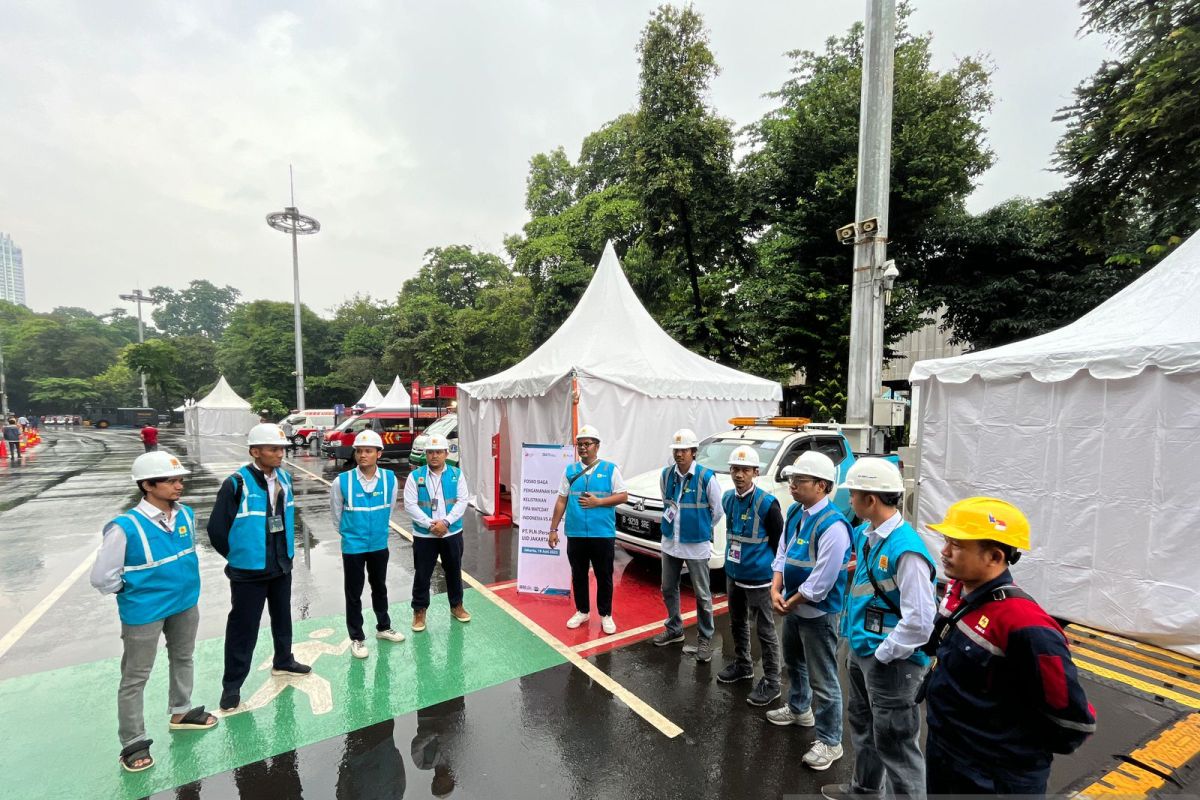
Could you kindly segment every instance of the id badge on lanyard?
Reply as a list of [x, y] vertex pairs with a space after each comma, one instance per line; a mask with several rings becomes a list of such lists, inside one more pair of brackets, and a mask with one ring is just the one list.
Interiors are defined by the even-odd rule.
[[883, 631], [884, 612], [882, 610], [873, 608], [866, 608], [864, 626], [867, 632], [881, 635]]
[[282, 533], [285, 529], [285, 521], [283, 516], [279, 515], [273, 515], [268, 517], [268, 531], [271, 533]]
[[730, 541], [729, 546], [728, 560], [734, 563], [740, 563], [741, 556], [742, 542], [738, 541]]
[[677, 507], [673, 501], [668, 501], [668, 502], [663, 514], [663, 522], [669, 525], [673, 523], [677, 515]]

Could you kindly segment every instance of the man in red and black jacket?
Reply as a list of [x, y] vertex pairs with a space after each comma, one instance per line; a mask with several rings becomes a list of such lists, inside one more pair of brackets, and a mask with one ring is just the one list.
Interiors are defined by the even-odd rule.
[[1026, 593], [1014, 585], [1009, 568], [1029, 546], [1029, 524], [1017, 507], [999, 499], [978, 497], [952, 504], [943, 522], [928, 527], [946, 538], [941, 554], [946, 575], [952, 579], [926, 652], [938, 656], [925, 688], [928, 733], [926, 781], [928, 794], [1045, 794], [1054, 753], [1073, 753], [1095, 729], [1096, 718], [1081, 686], [1061, 627]]

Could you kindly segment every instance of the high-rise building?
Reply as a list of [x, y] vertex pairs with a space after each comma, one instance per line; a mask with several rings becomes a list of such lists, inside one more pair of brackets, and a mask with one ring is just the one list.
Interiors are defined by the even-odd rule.
[[22, 250], [14, 244], [13, 240], [8, 234], [0, 233], [0, 300], [4, 300], [15, 304], [26, 305], [26, 298]]

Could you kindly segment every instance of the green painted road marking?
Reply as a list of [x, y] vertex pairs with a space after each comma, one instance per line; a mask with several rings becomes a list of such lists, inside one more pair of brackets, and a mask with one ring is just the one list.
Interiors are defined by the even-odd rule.
[[[156, 765], [144, 773], [126, 774], [117, 763], [116, 695], [120, 674], [117, 658], [0, 681], [0, 715], [7, 731], [0, 746], [0, 769], [18, 796], [137, 798], [175, 787], [564, 663], [565, 659], [501, 609], [470, 589], [466, 595], [474, 620], [465, 625], [452, 620], [445, 600], [436, 596], [429, 610], [427, 631], [418, 635], [406, 630], [410, 614], [407, 604], [392, 604], [392, 615], [407, 641], [397, 644], [368, 638], [369, 658], [360, 661], [349, 654], [343, 616], [295, 622], [294, 647], [302, 661], [303, 648], [326, 651], [312, 662], [314, 675], [328, 682], [328, 704], [320, 683], [269, 678], [269, 671], [256, 668], [271, 659], [270, 629], [261, 630], [254, 666], [242, 692], [243, 704], [265, 687], [259, 698], [272, 695], [274, 687], [283, 682], [282, 691], [256, 710], [224, 717], [214, 730], [169, 732], [166, 709], [168, 665], [164, 647], [155, 665], [145, 695], [147, 731]], [[193, 702], [216, 709], [223, 666], [223, 638], [197, 643]], [[311, 638], [329, 628], [334, 633]]]

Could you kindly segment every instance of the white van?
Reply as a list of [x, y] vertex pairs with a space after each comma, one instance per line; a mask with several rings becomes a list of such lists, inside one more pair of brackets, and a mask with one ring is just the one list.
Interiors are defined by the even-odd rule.
[[310, 437], [318, 431], [331, 430], [335, 425], [335, 412], [331, 409], [308, 409], [292, 414], [285, 418], [284, 422], [289, 423], [293, 426], [292, 442], [297, 446], [306, 446]]

